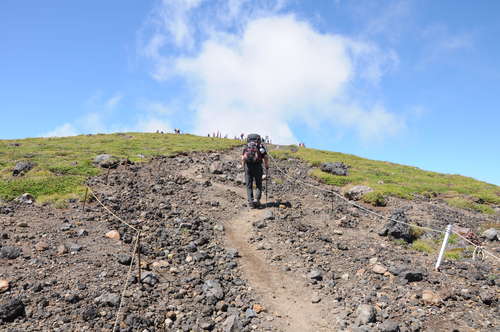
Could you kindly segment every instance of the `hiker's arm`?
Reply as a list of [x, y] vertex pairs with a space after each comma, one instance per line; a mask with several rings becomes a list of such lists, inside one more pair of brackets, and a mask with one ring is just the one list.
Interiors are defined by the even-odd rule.
[[264, 157], [264, 164], [266, 171], [269, 167], [269, 159], [267, 153]]
[[241, 158], [241, 167], [243, 167], [244, 169], [245, 164], [244, 155], [242, 155]]

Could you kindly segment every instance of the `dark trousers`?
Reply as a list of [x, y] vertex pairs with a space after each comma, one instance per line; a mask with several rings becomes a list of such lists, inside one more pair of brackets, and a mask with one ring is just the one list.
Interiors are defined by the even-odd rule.
[[253, 164], [248, 162], [245, 166], [245, 178], [247, 193], [248, 203], [252, 203], [254, 198], [253, 191], [253, 183], [255, 180], [256, 188], [256, 192], [255, 199], [260, 202], [262, 191], [262, 178], [263, 174], [262, 163], [257, 163]]

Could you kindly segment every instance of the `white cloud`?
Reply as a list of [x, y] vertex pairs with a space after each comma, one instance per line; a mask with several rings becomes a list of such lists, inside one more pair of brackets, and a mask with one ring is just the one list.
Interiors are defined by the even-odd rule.
[[79, 135], [77, 130], [73, 125], [69, 123], [66, 123], [62, 125], [57, 127], [53, 130], [45, 134], [41, 135], [43, 137], [63, 137]]
[[123, 95], [118, 93], [114, 95], [105, 102], [105, 104], [108, 109], [113, 109], [119, 104], [123, 97]]
[[[289, 123], [303, 123], [307, 126], [313, 127], [325, 124], [350, 128], [365, 140], [375, 139], [394, 134], [405, 126], [403, 121], [380, 105], [364, 106], [353, 98], [352, 90], [358, 80], [376, 83], [399, 62], [397, 55], [394, 51], [384, 52], [372, 43], [359, 41], [340, 35], [316, 32], [307, 22], [299, 20], [293, 15], [277, 14], [284, 6], [282, 1], [268, 1], [258, 15], [247, 15], [247, 2], [235, 3], [231, 1], [224, 4], [233, 18], [233, 29], [228, 29], [227, 22], [214, 21], [204, 33], [190, 35], [195, 47], [178, 48], [174, 53], [162, 54], [159, 47], [146, 51], [156, 66], [155, 78], [167, 78], [174, 74], [188, 81], [195, 98], [191, 106], [195, 111], [195, 132], [202, 135], [218, 130], [231, 136], [244, 132], [256, 131], [272, 137], [275, 142], [288, 143], [297, 142]], [[163, 33], [159, 28], [147, 45], [163, 45], [172, 33], [167, 29]], [[203, 12], [201, 7], [190, 7], [193, 17], [201, 17]], [[193, 22], [186, 15], [183, 22]], [[194, 26], [190, 31], [197, 32]]]

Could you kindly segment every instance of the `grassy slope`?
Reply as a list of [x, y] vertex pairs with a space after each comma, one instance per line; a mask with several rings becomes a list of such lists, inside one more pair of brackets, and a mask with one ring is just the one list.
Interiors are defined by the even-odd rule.
[[372, 187], [378, 193], [388, 196], [395, 196], [407, 199], [413, 198], [416, 194], [432, 197], [437, 196], [446, 200], [448, 204], [462, 208], [470, 209], [486, 213], [493, 213], [492, 205], [500, 205], [500, 187], [463, 176], [444, 174], [422, 170], [418, 168], [380, 161], [365, 159], [352, 155], [306, 148], [297, 148], [293, 146], [285, 149], [280, 149], [272, 152], [275, 157], [284, 158], [298, 158], [309, 162], [314, 166], [318, 166], [324, 162], [342, 162], [350, 166], [349, 176], [336, 176], [323, 172], [318, 168], [313, 169], [311, 174], [326, 183], [341, 187], [362, 184]]
[[[122, 158], [128, 158], [133, 161], [147, 160], [150, 156], [161, 155], [170, 155], [180, 152], [218, 150], [226, 149], [241, 144], [237, 141], [226, 139], [218, 139], [188, 135], [159, 134], [145, 133], [117, 133], [119, 134], [81, 136], [60, 138], [34, 138], [18, 140], [0, 140], [0, 198], [6, 200], [12, 199], [26, 192], [30, 193], [36, 197], [39, 202], [49, 201], [61, 202], [69, 198], [82, 198], [84, 190], [83, 183], [87, 177], [99, 174], [102, 170], [94, 166], [92, 162], [96, 155], [106, 153]], [[37, 165], [23, 177], [12, 177], [12, 169], [18, 161], [31, 161]], [[20, 146], [12, 145], [19, 142]], [[145, 158], [138, 157], [141, 153]]]

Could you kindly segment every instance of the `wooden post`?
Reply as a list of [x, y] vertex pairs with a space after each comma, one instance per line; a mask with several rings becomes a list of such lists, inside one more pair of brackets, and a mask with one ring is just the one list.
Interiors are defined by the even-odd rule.
[[82, 212], [85, 212], [85, 207], [88, 195], [88, 187], [86, 187], [86, 189], [83, 203]]
[[140, 232], [138, 233], [137, 246], [137, 255], [138, 261], [137, 259], [138, 265], [138, 282], [141, 283], [141, 253], [140, 236]]
[[108, 167], [108, 169], [106, 177], [106, 184], [108, 184], [108, 178], [110, 173], [111, 167]]

